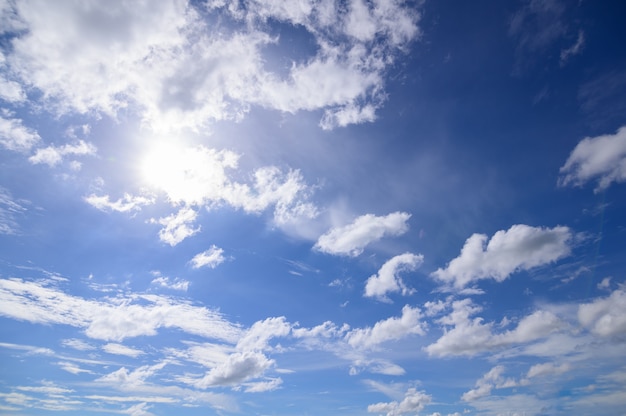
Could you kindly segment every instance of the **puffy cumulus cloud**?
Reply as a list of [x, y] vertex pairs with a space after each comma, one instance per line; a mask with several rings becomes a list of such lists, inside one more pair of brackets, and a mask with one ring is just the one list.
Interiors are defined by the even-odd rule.
[[314, 247], [315, 249], [325, 253], [338, 255], [357, 256], [362, 253], [365, 247], [371, 243], [380, 239], [386, 236], [396, 236], [404, 234], [408, 231], [408, 221], [411, 215], [404, 212], [395, 212], [384, 216], [377, 216], [370, 214], [363, 215], [357, 218], [350, 224], [340, 227], [331, 229], [320, 237]]
[[97, 152], [97, 148], [91, 143], [86, 142], [80, 139], [76, 144], [67, 144], [59, 147], [53, 146], [37, 149], [33, 156], [29, 157], [29, 161], [34, 164], [46, 164], [51, 167], [55, 166], [63, 160], [64, 156], [71, 155], [95, 155]]
[[374, 297], [383, 301], [389, 301], [386, 293], [393, 292], [400, 292], [404, 295], [409, 295], [415, 291], [408, 288], [400, 277], [398, 273], [408, 271], [413, 271], [423, 263], [423, 256], [410, 253], [405, 253], [394, 257], [386, 262], [380, 269], [378, 273], [367, 279], [364, 296], [369, 297]]
[[185, 239], [199, 232], [201, 228], [200, 226], [194, 228], [188, 224], [195, 222], [197, 216], [197, 212], [189, 207], [181, 209], [175, 214], [156, 220], [152, 219], [151, 223], [157, 223], [164, 226], [159, 232], [159, 239], [173, 247]]
[[150, 205], [155, 203], [155, 198], [143, 196], [135, 196], [128, 194], [124, 194], [124, 196], [112, 202], [109, 195], [96, 196], [94, 193], [84, 198], [87, 203], [100, 210], [105, 211], [128, 212], [141, 210], [142, 206]]
[[255, 322], [243, 335], [237, 344], [237, 349], [242, 351], [253, 350], [264, 350], [268, 348], [268, 344], [271, 339], [277, 337], [284, 337], [290, 334], [292, 325], [286, 321], [285, 317], [272, 317], [264, 320]]
[[135, 387], [140, 386], [145, 383], [147, 379], [151, 377], [164, 368], [168, 363], [167, 361], [163, 361], [154, 365], [149, 365], [141, 366], [132, 371], [130, 371], [124, 367], [103, 376], [95, 380], [97, 383], [110, 384], [126, 387]]
[[24, 152], [28, 151], [42, 140], [36, 131], [28, 127], [24, 126], [21, 119], [13, 118], [6, 111], [0, 112], [0, 144], [6, 149], [14, 151]]
[[224, 386], [238, 384], [249, 379], [257, 377], [261, 375], [269, 368], [275, 364], [274, 360], [268, 359], [263, 353], [256, 351], [247, 351], [243, 352], [237, 352], [229, 355], [226, 361], [213, 368], [201, 379], [193, 381], [194, 385], [199, 388], [207, 388], [213, 386]]
[[240, 336], [241, 330], [238, 326], [227, 321], [218, 313], [203, 307], [195, 306], [183, 301], [163, 296], [147, 295], [119, 296], [115, 298], [106, 298], [100, 301], [69, 295], [58, 289], [39, 282], [31, 282], [18, 279], [0, 279], [0, 315], [14, 319], [43, 324], [61, 324], [85, 329], [85, 334], [91, 338], [109, 341], [120, 341], [131, 337], [156, 335], [159, 328], [170, 328], [177, 329], [189, 334], [231, 342], [235, 342]]
[[578, 318], [580, 322], [584, 327], [589, 329], [594, 334], [605, 337], [622, 336], [626, 333], [626, 292], [622, 287], [612, 292], [609, 297], [597, 299], [589, 303], [581, 304], [578, 309]]
[[[3, 11], [4, 27], [16, 34], [5, 63], [19, 82], [42, 93], [44, 103], [55, 112], [103, 112], [115, 116], [119, 110], [131, 106], [137, 107], [146, 122], [156, 128], [198, 127], [213, 120], [240, 119], [254, 104], [291, 113], [303, 110], [328, 110], [322, 125], [326, 128], [373, 120], [375, 110], [384, 102], [384, 73], [399, 53], [420, 35], [418, 9], [395, 0], [367, 2], [352, 0], [344, 7], [337, 7], [332, 1], [324, 0], [289, 2], [288, 6], [272, 0], [209, 1], [199, 13], [196, 6], [184, 0], [165, 0], [154, 6], [148, 2], [129, 3], [118, 1], [105, 5], [94, 2], [68, 2], [55, 6], [40, 0], [11, 3]], [[266, 45], [280, 42], [280, 38], [271, 34], [272, 22], [292, 24], [304, 28], [315, 40], [316, 48], [307, 59], [295, 61], [285, 74], [269, 71], [263, 63], [272, 58], [264, 53]], [[8, 83], [6, 96], [19, 99], [21, 86]], [[229, 25], [221, 23], [227, 16]]]
[[529, 343], [544, 338], [553, 333], [567, 329], [568, 325], [551, 312], [542, 310], [538, 310], [522, 318], [514, 329], [498, 333], [493, 332], [494, 323], [485, 323], [481, 317], [470, 318], [483, 309], [473, 303], [470, 298], [451, 302], [451, 312], [436, 321], [444, 327], [444, 334], [434, 343], [424, 348], [430, 355], [443, 356], [457, 356], [461, 355], [470, 356], [491, 351], [513, 345]]
[[135, 358], [141, 355], [146, 354], [141, 350], [137, 349], [126, 346], [121, 344], [115, 343], [106, 343], [102, 348], [102, 350], [110, 354], [129, 356], [130, 357]]
[[449, 262], [446, 268], [440, 268], [432, 273], [434, 277], [446, 283], [451, 284], [457, 289], [461, 289], [470, 283], [478, 280], [491, 278], [499, 282], [504, 280], [517, 271], [526, 270], [556, 261], [570, 254], [572, 233], [568, 227], [558, 226], [553, 228], [535, 227], [519, 224], [508, 229], [497, 231], [489, 241], [485, 234], [474, 234], [467, 239], [458, 257]]
[[432, 399], [431, 396], [422, 391], [418, 391], [414, 388], [409, 388], [406, 392], [402, 401], [383, 402], [369, 405], [367, 409], [370, 413], [386, 414], [386, 416], [397, 416], [405, 414], [416, 414], [424, 409], [424, 407], [430, 403]]
[[475, 388], [464, 393], [461, 398], [463, 401], [470, 402], [490, 395], [493, 388], [500, 389], [514, 387], [518, 385], [518, 384], [515, 380], [510, 378], [506, 379], [502, 377], [502, 374], [505, 370], [504, 366], [498, 365], [485, 374], [476, 382], [476, 386]]
[[367, 349], [375, 347], [387, 341], [401, 339], [407, 336], [414, 335], [425, 335], [426, 324], [422, 320], [423, 316], [419, 308], [413, 308], [409, 305], [405, 305], [402, 310], [402, 315], [399, 317], [392, 317], [378, 322], [372, 327], [359, 328], [352, 330], [346, 334], [345, 338], [352, 347], [363, 349]]
[[588, 182], [593, 181], [597, 182], [595, 193], [608, 188], [613, 182], [618, 183], [626, 181], [626, 126], [622, 126], [615, 134], [602, 135], [595, 137], [586, 137], [577, 144], [560, 170], [559, 186], [581, 186]]
[[209, 249], [195, 255], [190, 261], [193, 268], [196, 269], [204, 267], [215, 268], [219, 265], [225, 261], [224, 250], [214, 245], [212, 245]]

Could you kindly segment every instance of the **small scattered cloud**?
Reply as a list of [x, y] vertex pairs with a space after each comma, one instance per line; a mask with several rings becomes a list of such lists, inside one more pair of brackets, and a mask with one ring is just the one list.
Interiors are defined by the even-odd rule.
[[212, 245], [209, 249], [194, 256], [190, 261], [191, 265], [195, 269], [206, 267], [214, 269], [215, 268], [226, 260], [224, 256], [224, 250], [214, 245]]
[[8, 190], [0, 186], [0, 235], [14, 235], [19, 233], [20, 227], [18, 221], [18, 216], [26, 211], [26, 207], [23, 205], [24, 201], [16, 201]]
[[622, 126], [615, 134], [610, 134], [593, 137], [587, 137], [580, 141], [570, 154], [566, 162], [560, 169], [560, 177], [558, 182], [559, 186], [581, 186], [591, 181], [597, 181], [595, 192], [599, 192], [607, 188], [613, 183], [620, 183], [626, 181], [626, 126]]
[[497, 389], [516, 387], [519, 383], [510, 378], [506, 379], [501, 375], [505, 370], [504, 366], [499, 365], [494, 367], [476, 382], [476, 386], [475, 388], [464, 393], [461, 398], [464, 401], [471, 402], [491, 394], [492, 389], [496, 388]]
[[570, 58], [581, 53], [585, 43], [585, 38], [584, 31], [580, 30], [576, 41], [573, 45], [566, 49], [561, 50], [560, 59], [561, 66], [565, 65]]
[[605, 337], [618, 336], [626, 333], [626, 291], [620, 288], [612, 292], [610, 296], [603, 298], [599, 298], [589, 303], [581, 304], [578, 309], [578, 318], [581, 324], [588, 329], [594, 334]]
[[0, 113], [0, 143], [5, 149], [20, 152], [27, 152], [42, 140], [39, 135], [34, 129], [24, 126], [21, 119], [13, 118], [6, 118], [10, 115], [5, 111]]
[[185, 239], [196, 234], [201, 230], [201, 226], [193, 227], [189, 225], [195, 221], [197, 217], [197, 212], [191, 208], [186, 207], [181, 209], [176, 213], [157, 220], [153, 219], [150, 220], [151, 223], [157, 223], [164, 226], [159, 232], [159, 239], [173, 247]]
[[61, 162], [65, 156], [70, 155], [95, 155], [97, 152], [97, 148], [91, 143], [80, 140], [75, 144], [68, 144], [56, 147], [57, 146], [52, 146], [37, 149], [33, 156], [29, 157], [29, 161], [34, 164], [46, 164], [52, 168]]
[[377, 216], [370, 214], [363, 215], [357, 218], [350, 224], [332, 229], [320, 236], [313, 249], [330, 254], [355, 257], [362, 253], [366, 246], [386, 236], [398, 236], [407, 232], [409, 227], [407, 223], [411, 215], [404, 212], [396, 212], [383, 216]]
[[440, 268], [433, 272], [432, 276], [445, 283], [453, 285], [456, 290], [461, 289], [473, 282], [483, 279], [494, 279], [500, 283], [516, 272], [529, 269], [554, 262], [570, 254], [573, 234], [568, 227], [559, 226], [552, 228], [536, 227], [520, 224], [513, 226], [507, 230], [501, 230], [495, 233], [490, 240], [485, 234], [474, 234], [466, 240], [459, 256], [448, 263], [447, 268]]
[[403, 295], [410, 295], [415, 291], [407, 287], [399, 275], [402, 272], [415, 271], [423, 262], [423, 256], [410, 253], [405, 253], [394, 257], [386, 262], [375, 275], [369, 277], [366, 283], [364, 296], [377, 298], [380, 301], [391, 302], [387, 296], [388, 293], [399, 292]]
[[152, 197], [138, 196], [133, 196], [129, 194], [126, 194], [121, 198], [115, 201], [111, 201], [109, 195], [96, 196], [94, 193], [84, 198], [87, 203], [102, 211], [128, 212], [141, 210], [143, 206], [154, 204], [156, 200]]
[[402, 308], [402, 313], [400, 317], [393, 317], [377, 322], [373, 327], [369, 327], [353, 329], [345, 335], [345, 338], [352, 347], [360, 349], [371, 349], [387, 341], [400, 339], [410, 335], [425, 335], [426, 323], [422, 320], [423, 316], [420, 309], [407, 305]]
[[159, 272], [154, 272], [155, 278], [151, 281], [151, 285], [153, 285], [173, 290], [184, 291], [186, 292], [189, 288], [190, 282], [186, 280], [178, 278], [171, 279], [165, 276], [161, 276]]
[[109, 354], [122, 355], [130, 357], [135, 358], [141, 355], [146, 354], [143, 351], [133, 348], [121, 344], [113, 343], [110, 343], [103, 345], [102, 350]]

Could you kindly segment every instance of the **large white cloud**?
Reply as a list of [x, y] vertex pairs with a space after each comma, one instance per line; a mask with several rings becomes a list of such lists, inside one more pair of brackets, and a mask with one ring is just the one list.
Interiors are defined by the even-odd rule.
[[[325, 128], [373, 120], [375, 110], [384, 100], [384, 73], [396, 55], [421, 34], [417, 26], [420, 16], [417, 9], [397, 1], [350, 1], [347, 7], [336, 7], [332, 1], [325, 0], [282, 3], [268, 0], [226, 1], [210, 1], [200, 13], [185, 0], [165, 0], [158, 3], [113, 1], [108, 3], [70, 1], [55, 5], [39, 0], [16, 2], [14, 10], [6, 6], [2, 17], [8, 29], [22, 30], [12, 42], [12, 51], [6, 58], [6, 65], [25, 86], [41, 91], [48, 108], [60, 113], [97, 111], [115, 115], [120, 109], [136, 105], [146, 122], [156, 128], [198, 127], [213, 120], [239, 119], [255, 104], [287, 112], [328, 109], [323, 124]], [[271, 33], [269, 20], [300, 26], [315, 39], [316, 48], [307, 59], [294, 61], [284, 74], [269, 71], [263, 63], [269, 59], [264, 50], [267, 45], [281, 41]], [[7, 84], [7, 96], [19, 99], [22, 95], [20, 85]]]
[[522, 318], [514, 329], [509, 330], [498, 333], [494, 333], [494, 324], [489, 322], [485, 324], [483, 319], [479, 317], [471, 318], [483, 309], [475, 305], [470, 298], [451, 302], [451, 312], [436, 321], [444, 327], [444, 334], [434, 343], [423, 348], [431, 355], [440, 356], [472, 356], [510, 346], [528, 343], [545, 338], [553, 333], [567, 329], [568, 325], [553, 313], [545, 310], [538, 310]]
[[438, 279], [459, 289], [475, 281], [490, 278], [500, 282], [504, 280], [517, 271], [526, 270], [556, 261], [570, 254], [572, 239], [572, 233], [568, 227], [558, 226], [553, 228], [535, 227], [519, 224], [508, 229], [497, 231], [489, 241], [485, 234], [474, 234], [467, 239], [458, 257], [449, 262], [446, 268], [440, 268], [431, 274]]
[[369, 297], [374, 297], [383, 301], [390, 301], [387, 297], [387, 293], [394, 292], [400, 292], [404, 295], [409, 295], [415, 291], [407, 287], [399, 275], [400, 272], [413, 271], [423, 263], [423, 256], [410, 253], [405, 253], [396, 256], [386, 262], [380, 269], [378, 273], [368, 278], [366, 284], [364, 296]]
[[626, 181], [626, 127], [622, 127], [614, 134], [610, 134], [593, 137], [587, 137], [580, 141], [570, 154], [566, 162], [560, 169], [561, 176], [558, 183], [563, 186], [581, 186], [590, 181], [597, 181], [595, 192], [605, 189], [614, 182], [618, 183]]
[[350, 224], [344, 226], [331, 229], [320, 237], [314, 247], [315, 249], [325, 253], [340, 255], [357, 256], [362, 253], [365, 247], [371, 243], [380, 239], [386, 236], [396, 236], [401, 235], [408, 231], [408, 222], [410, 214], [403, 212], [395, 212], [384, 216], [377, 216], [370, 214], [363, 215], [357, 218]]

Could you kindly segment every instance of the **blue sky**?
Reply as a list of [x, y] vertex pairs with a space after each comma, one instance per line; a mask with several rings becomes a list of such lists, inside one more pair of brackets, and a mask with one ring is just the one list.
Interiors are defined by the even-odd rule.
[[482, 2], [371, 0], [47, 1], [1, 1], [0, 6], [0, 413], [14, 415], [83, 414], [162, 415], [460, 415], [619, 414], [626, 406], [626, 295], [624, 250], [626, 235], [626, 64], [624, 6], [615, 2], [541, 0]]

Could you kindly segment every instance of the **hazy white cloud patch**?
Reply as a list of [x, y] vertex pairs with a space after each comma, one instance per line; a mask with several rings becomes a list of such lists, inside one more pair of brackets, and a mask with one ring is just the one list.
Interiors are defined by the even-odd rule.
[[404, 398], [400, 401], [382, 402], [369, 405], [367, 409], [370, 413], [386, 414], [386, 416], [399, 416], [405, 414], [416, 414], [424, 409], [424, 407], [431, 403], [432, 396], [422, 391], [418, 391], [414, 388], [409, 388], [404, 395]]
[[581, 304], [578, 309], [578, 318], [581, 324], [590, 330], [593, 334], [605, 337], [618, 336], [626, 333], [626, 292], [622, 287], [612, 292], [609, 297], [596, 299], [589, 303]]
[[370, 214], [363, 215], [357, 218], [350, 224], [344, 226], [331, 229], [320, 237], [314, 247], [317, 250], [325, 253], [339, 255], [345, 255], [355, 257], [362, 253], [366, 246], [386, 236], [398, 236], [407, 232], [409, 228], [408, 221], [411, 215], [404, 212], [396, 212], [383, 216], [377, 216]]
[[447, 268], [440, 268], [431, 274], [444, 283], [453, 285], [456, 290], [461, 289], [470, 283], [483, 279], [494, 279], [500, 283], [516, 272], [529, 269], [554, 262], [570, 254], [572, 239], [572, 233], [568, 227], [558, 226], [553, 228], [535, 227], [519, 224], [507, 230], [501, 230], [495, 233], [490, 240], [485, 234], [474, 234], [466, 240], [459, 256], [448, 263]]
[[350, 345], [355, 348], [371, 349], [387, 341], [396, 340], [412, 335], [425, 335], [426, 323], [422, 320], [423, 316], [420, 309], [407, 305], [402, 308], [402, 313], [400, 317], [392, 317], [378, 322], [372, 327], [358, 328], [352, 330], [346, 334], [345, 338]]
[[533, 365], [527, 372], [526, 378], [529, 379], [537, 377], [543, 377], [555, 375], [559, 375], [571, 370], [572, 366], [568, 363], [564, 363], [559, 365], [551, 362]]
[[62, 341], [62, 345], [66, 347], [72, 348], [81, 351], [87, 351], [97, 349], [94, 346], [82, 340], [78, 339], [67, 339]]
[[247, 393], [258, 393], [262, 392], [273, 391], [279, 389], [283, 382], [282, 378], [271, 378], [266, 381], [250, 382], [244, 383], [245, 389], [243, 390]]
[[180, 380], [188, 382], [199, 388], [206, 388], [214, 386], [223, 386], [239, 384], [249, 379], [257, 377], [261, 375], [269, 368], [275, 365], [275, 361], [267, 358], [264, 354], [258, 351], [247, 351], [243, 352], [236, 352], [228, 356], [226, 360], [209, 371], [203, 378], [195, 380], [190, 379], [186, 380], [182, 379]]
[[151, 281], [151, 285], [153, 285], [164, 288], [173, 290], [182, 291], [186, 292], [189, 288], [190, 282], [186, 280], [178, 278], [171, 279], [171, 278], [165, 276], [161, 276], [159, 272], [154, 272], [155, 278]]
[[407, 272], [416, 270], [423, 262], [423, 256], [410, 253], [405, 253], [394, 257], [386, 262], [380, 269], [378, 273], [368, 278], [366, 284], [364, 296], [377, 298], [380, 301], [391, 302], [387, 296], [388, 293], [399, 292], [403, 295], [411, 295], [415, 290], [407, 287], [399, 275], [402, 272]]
[[209, 249], [195, 255], [191, 260], [192, 267], [195, 269], [206, 267], [211, 268], [215, 268], [226, 260], [224, 256], [224, 250], [214, 245], [212, 245]]
[[20, 152], [27, 152], [42, 140], [39, 135], [34, 129], [24, 126], [21, 119], [11, 118], [9, 113], [3, 110], [0, 114], [0, 143], [5, 149]]
[[97, 152], [97, 148], [91, 143], [81, 140], [74, 144], [68, 144], [60, 146], [51, 146], [44, 148], [37, 149], [33, 156], [29, 157], [29, 161], [34, 164], [46, 164], [51, 167], [55, 166], [61, 162], [65, 156], [70, 155], [95, 155]]
[[141, 295], [121, 296], [99, 300], [93, 300], [67, 294], [54, 287], [47, 286], [45, 283], [25, 281], [20, 279], [0, 279], [0, 315], [19, 320], [42, 324], [58, 324], [84, 328], [86, 334], [89, 338], [119, 342], [127, 338], [139, 336], [152, 336], [158, 333], [159, 328], [172, 328], [203, 337], [233, 342], [240, 338], [240, 328], [224, 319], [219, 313], [206, 308], [192, 305], [182, 300], [156, 295]]
[[143, 196], [135, 196], [128, 194], [124, 194], [124, 196], [112, 202], [109, 195], [102, 195], [100, 196], [92, 194], [84, 198], [87, 203], [102, 211], [131, 212], [140, 210], [144, 206], [156, 203], [155, 198]]
[[597, 182], [595, 192], [599, 192], [607, 188], [613, 183], [620, 183], [626, 181], [626, 126], [619, 129], [615, 134], [610, 134], [593, 137], [587, 137], [580, 141], [570, 154], [566, 162], [560, 169], [559, 186], [581, 186], [591, 181]]
[[130, 357], [135, 358], [141, 355], [146, 354], [143, 351], [120, 344], [114, 343], [110, 343], [103, 345], [102, 350], [110, 354], [118, 355], [122, 355]]
[[[18, 216], [26, 211], [25, 207], [14, 199], [8, 190], [0, 186], [0, 235], [4, 234], [7, 235], [13, 235], [18, 233], [20, 228], [17, 219]], [[25, 201], [19, 201], [23, 203]]]
[[580, 30], [576, 41], [573, 45], [568, 48], [562, 50], [560, 54], [561, 65], [564, 65], [571, 57], [579, 54], [582, 52], [585, 42], [585, 38], [584, 31]]

